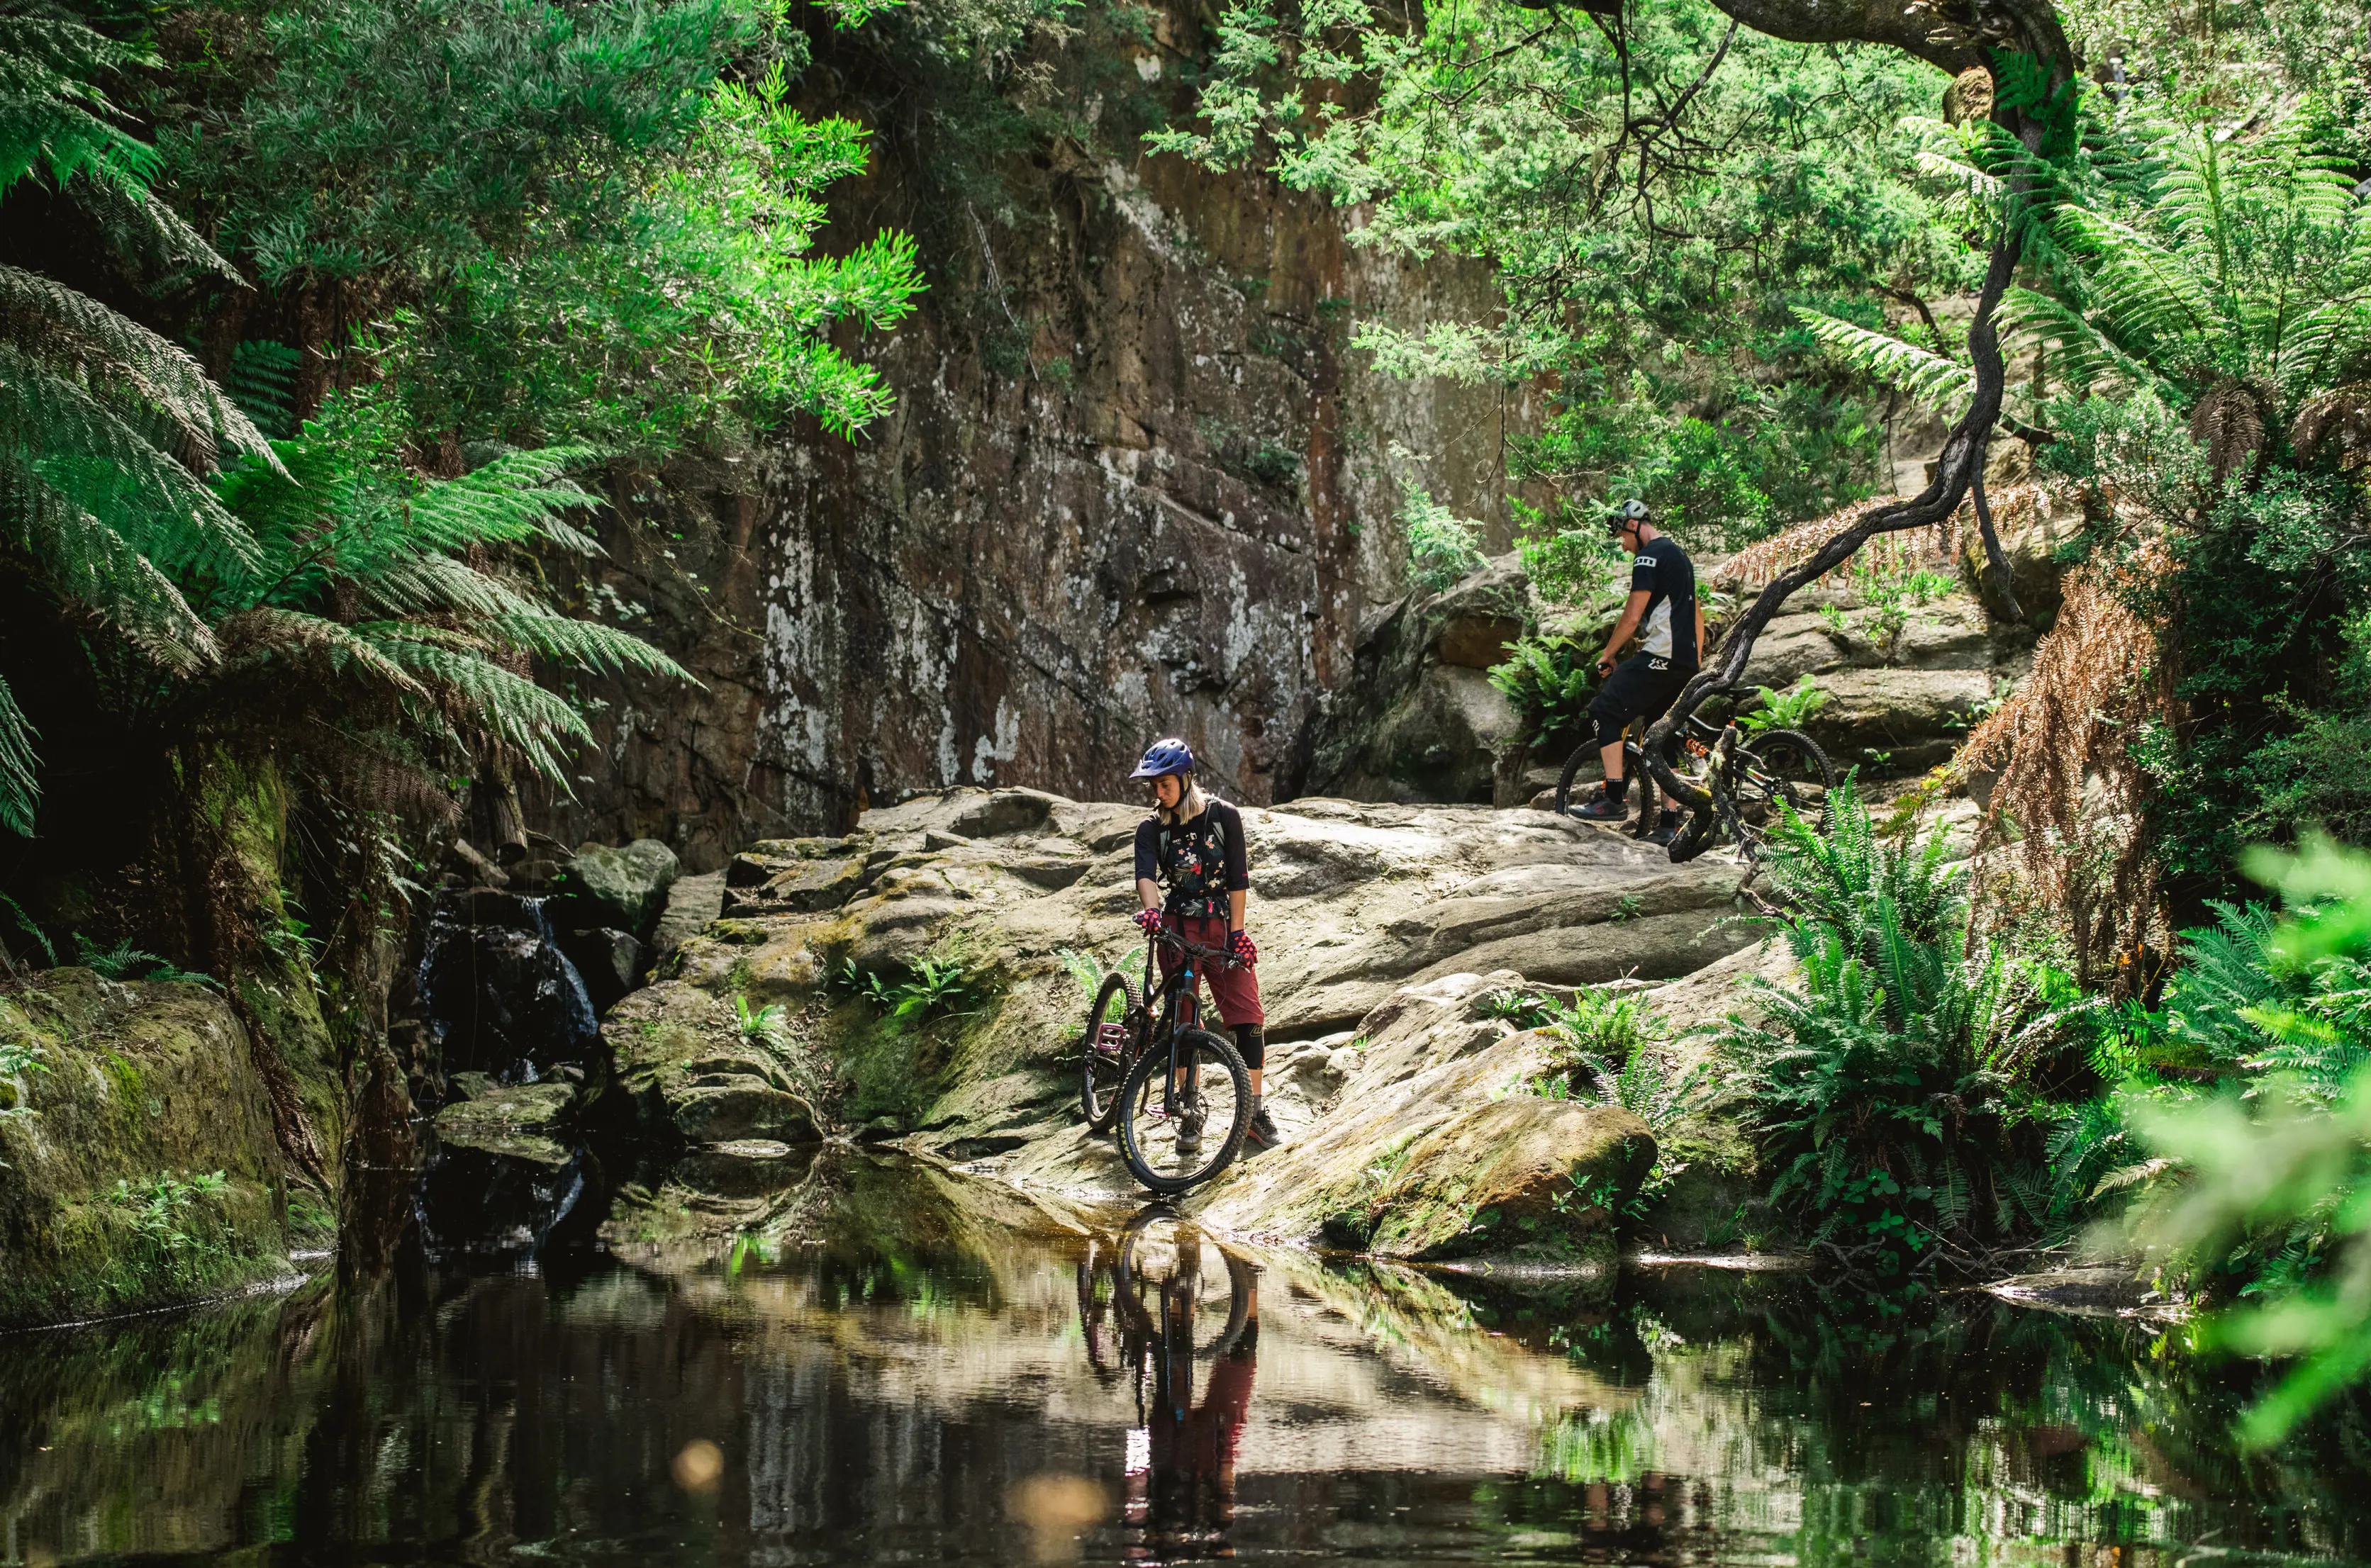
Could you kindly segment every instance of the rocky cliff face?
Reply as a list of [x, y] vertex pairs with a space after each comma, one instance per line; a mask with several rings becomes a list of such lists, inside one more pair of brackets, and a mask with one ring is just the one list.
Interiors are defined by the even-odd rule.
[[[935, 256], [923, 307], [873, 352], [900, 402], [853, 444], [815, 432], [731, 464], [719, 460], [619, 481], [607, 560], [579, 584], [586, 603], [671, 646], [707, 683], [695, 692], [640, 681], [601, 693], [603, 766], [589, 767], [577, 801], [549, 801], [538, 814], [565, 842], [654, 835], [706, 871], [743, 843], [788, 832], [845, 832], [863, 806], [954, 785], [1029, 785], [1087, 797], [1109, 793], [1150, 737], [1184, 734], [1227, 794], [1258, 804], [1304, 790], [1319, 705], [1353, 676], [1352, 650], [1402, 593], [1398, 480], [1410, 476], [1505, 545], [1501, 437], [1529, 409], [1489, 391], [1383, 377], [1347, 344], [1356, 321], [1376, 317], [1405, 327], [1487, 308], [1488, 274], [1443, 259], [1419, 269], [1347, 245], [1343, 215], [1261, 177], [1209, 177], [1169, 156], [1090, 152], [1066, 142], [1007, 174], [1010, 220], [967, 213]], [[852, 236], [897, 213], [916, 178], [884, 134], [872, 175], [839, 198]], [[1136, 70], [1165, 92], [1198, 25], [1162, 15]]]

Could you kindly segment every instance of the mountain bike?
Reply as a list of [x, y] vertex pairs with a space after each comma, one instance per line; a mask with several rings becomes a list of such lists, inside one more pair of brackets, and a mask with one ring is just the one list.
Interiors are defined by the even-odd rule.
[[[1748, 736], [1734, 724], [1715, 725], [1692, 713], [1675, 741], [1683, 756], [1703, 765], [1691, 778], [1710, 791], [1720, 824], [1742, 847], [1753, 852], [1780, 825], [1782, 802], [1823, 835], [1833, 826], [1830, 797], [1838, 779], [1824, 751], [1808, 736], [1795, 730], [1773, 729]], [[1568, 757], [1556, 788], [1555, 809], [1559, 815], [1570, 815], [1575, 805], [1574, 784], [1580, 768], [1600, 755], [1595, 744], [1584, 741]], [[1652, 777], [1639, 745], [1625, 742], [1625, 777], [1652, 790]], [[1642, 809], [1635, 833], [1641, 837], [1655, 825], [1655, 813]]]
[[[1148, 940], [1142, 988], [1116, 971], [1105, 978], [1090, 1009], [1079, 1065], [1081, 1107], [1090, 1128], [1098, 1133], [1116, 1128], [1122, 1158], [1136, 1179], [1151, 1192], [1181, 1193], [1217, 1176], [1239, 1155], [1252, 1104], [1248, 1073], [1232, 1042], [1199, 1027], [1198, 965], [1204, 962], [1233, 966], [1232, 955], [1164, 931]], [[1182, 951], [1186, 959], [1165, 984], [1158, 1020], [1146, 1001], [1153, 995], [1156, 947], [1164, 943]]]

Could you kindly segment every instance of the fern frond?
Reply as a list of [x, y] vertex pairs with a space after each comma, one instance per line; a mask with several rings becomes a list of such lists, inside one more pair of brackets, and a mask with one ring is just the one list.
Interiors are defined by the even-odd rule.
[[1896, 386], [1923, 405], [1948, 410], [1956, 409], [1974, 393], [1973, 370], [1887, 334], [1862, 328], [1806, 306], [1791, 306], [1792, 315], [1822, 343], [1864, 375]]
[[208, 663], [217, 655], [214, 636], [170, 578], [116, 529], [52, 485], [21, 459], [0, 446], [0, 537], [10, 538], [36, 562], [55, 591], [108, 619], [157, 663], [185, 672]]
[[620, 673], [631, 668], [700, 684], [690, 673], [661, 650], [628, 632], [596, 622], [539, 611], [492, 615], [472, 623], [472, 628], [502, 642], [531, 651], [560, 663], [585, 670], [606, 670]]
[[0, 340], [0, 458], [13, 458], [88, 512], [99, 513], [161, 567], [199, 571], [238, 571], [251, 567], [260, 558], [253, 536], [193, 475], [158, 449], [127, 419], [102, 405], [74, 382], [55, 375]]
[[432, 638], [419, 626], [384, 622], [364, 624], [352, 628], [427, 685], [454, 723], [483, 729], [514, 747], [552, 783], [565, 790], [568, 783], [566, 763], [556, 749], [559, 738], [591, 739], [591, 730], [581, 714], [561, 698], [482, 657], [459, 650], [449, 637]]
[[279, 607], [264, 606], [242, 611], [225, 619], [215, 632], [228, 661], [244, 662], [306, 656], [321, 656], [335, 674], [361, 674], [411, 694], [426, 696], [426, 688], [376, 643], [336, 620]]
[[2120, 334], [2192, 343], [2213, 339], [2230, 327], [2207, 284], [2177, 252], [2166, 248], [2131, 226], [2078, 206], [2062, 207], [2050, 223], [2052, 236], [2061, 245], [2087, 259], [2092, 273], [2096, 308]]
[[480, 544], [519, 542], [538, 536], [579, 553], [598, 553], [594, 541], [561, 520], [559, 513], [593, 506], [596, 500], [564, 475], [598, 458], [595, 448], [558, 447], [507, 455], [461, 478], [427, 485], [409, 506], [412, 537], [423, 548], [454, 551]]
[[204, 465], [211, 467], [218, 442], [269, 462], [277, 462], [263, 433], [185, 350], [80, 292], [37, 273], [0, 263], [0, 342], [12, 342], [26, 358], [25, 369], [42, 364], [55, 379], [74, 378], [114, 399], [120, 386], [135, 400], [170, 420]]
[[32, 837], [39, 798], [38, 764], [31, 745], [36, 733], [22, 713], [5, 677], [0, 677], [0, 826], [25, 837]]
[[2135, 388], [2157, 385], [2160, 379], [2145, 362], [2129, 352], [2079, 313], [2060, 301], [2020, 287], [2013, 287], [2005, 294], [1999, 313], [2007, 334], [2027, 343], [2047, 345], [2053, 352], [2053, 369], [2071, 386]]

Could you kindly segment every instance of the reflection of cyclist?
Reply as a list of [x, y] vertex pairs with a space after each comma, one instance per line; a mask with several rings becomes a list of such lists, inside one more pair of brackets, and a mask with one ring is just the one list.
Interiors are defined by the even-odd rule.
[[[1247, 847], [1241, 814], [1233, 806], [1208, 796], [1193, 780], [1194, 756], [1185, 742], [1169, 738], [1150, 747], [1131, 777], [1151, 779], [1156, 810], [1135, 832], [1135, 877], [1142, 905], [1136, 922], [1149, 933], [1167, 929], [1200, 945], [1231, 952], [1240, 966], [1197, 965], [1225, 1024], [1232, 1028], [1240, 1055], [1248, 1070], [1253, 1109], [1245, 1134], [1245, 1148], [1255, 1151], [1279, 1143], [1281, 1137], [1263, 1104], [1264, 1013], [1255, 975], [1256, 950], [1244, 928], [1249, 884]], [[1199, 1148], [1202, 1113], [1197, 1111], [1179, 1122], [1175, 1147], [1181, 1154]], [[1174, 975], [1185, 954], [1163, 944], [1158, 955], [1163, 977]], [[1160, 887], [1165, 882], [1170, 891], [1164, 903]]]
[[1148, 1441], [1140, 1459], [1131, 1455], [1127, 1512], [1130, 1522], [1167, 1536], [1226, 1529], [1232, 1520], [1237, 1455], [1255, 1379], [1258, 1332], [1256, 1271], [1246, 1260], [1226, 1256], [1230, 1290], [1229, 1328], [1208, 1351], [1211, 1359], [1199, 1406], [1194, 1403], [1196, 1309], [1201, 1293], [1198, 1233], [1183, 1232], [1176, 1271], [1159, 1287], [1160, 1328], [1145, 1342], [1153, 1377], [1153, 1401], [1144, 1414]]
[[[1609, 517], [1608, 525], [1622, 548], [1635, 557], [1628, 601], [1596, 667], [1604, 680], [1589, 707], [1605, 773], [1600, 795], [1574, 813], [1589, 820], [1620, 822], [1627, 815], [1623, 733], [1634, 719], [1659, 720], [1698, 668], [1704, 628], [1692, 561], [1678, 545], [1653, 526], [1646, 503], [1633, 498]], [[1652, 842], [1668, 845], [1680, 828], [1680, 813], [1675, 806], [1665, 809], [1648, 836]], [[1658, 791], [1651, 778], [1640, 781], [1642, 824], [1654, 816]], [[1615, 655], [1636, 631], [1643, 651], [1615, 667]]]

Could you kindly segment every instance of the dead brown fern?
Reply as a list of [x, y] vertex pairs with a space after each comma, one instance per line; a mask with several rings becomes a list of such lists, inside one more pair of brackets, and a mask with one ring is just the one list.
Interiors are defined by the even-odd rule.
[[2134, 612], [2118, 590], [2159, 576], [2168, 568], [2161, 547], [2150, 546], [2116, 563], [2085, 568], [2068, 575], [2056, 623], [2038, 645], [2029, 679], [1972, 732], [1949, 768], [1955, 784], [1995, 775], [1977, 843], [1979, 858], [2007, 847], [2018, 874], [1982, 880], [1983, 926], [2001, 925], [2021, 905], [2040, 905], [2068, 937], [2079, 980], [2088, 989], [2117, 982], [2124, 955], [2164, 945], [2160, 868], [2149, 853], [2142, 816], [2151, 781], [2133, 755], [2133, 741], [2144, 722], [2178, 721], [2157, 628]]
[[[1917, 570], [1956, 569], [1974, 533], [1972, 497], [1935, 526], [1877, 536], [1820, 581], [1825, 583], [1849, 583], [1868, 578]], [[1739, 551], [1709, 574], [1720, 587], [1734, 589], [1759, 587], [1798, 560], [1808, 558], [1859, 510], [1846, 508], [1818, 519], [1800, 524]], [[1987, 492], [1997, 527], [2007, 533], [2049, 515], [2056, 501], [2040, 482], [2022, 482]]]

